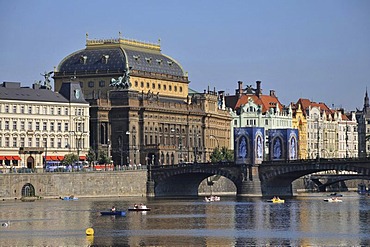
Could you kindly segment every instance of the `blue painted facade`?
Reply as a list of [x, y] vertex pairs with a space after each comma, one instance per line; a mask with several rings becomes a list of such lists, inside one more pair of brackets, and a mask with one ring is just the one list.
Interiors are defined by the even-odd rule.
[[234, 148], [235, 164], [258, 164], [262, 163], [264, 155], [264, 145], [265, 147], [264, 128], [262, 127], [242, 127], [238, 128], [234, 128]]
[[269, 160], [294, 160], [298, 159], [298, 129], [272, 129], [268, 131]]

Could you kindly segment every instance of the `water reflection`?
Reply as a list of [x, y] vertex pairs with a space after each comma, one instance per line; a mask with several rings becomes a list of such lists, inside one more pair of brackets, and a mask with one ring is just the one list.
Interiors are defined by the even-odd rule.
[[[175, 200], [136, 198], [82, 198], [78, 201], [42, 200], [33, 202], [5, 201], [0, 202], [0, 222], [10, 221], [11, 226], [0, 228], [1, 245], [8, 246], [69, 246], [110, 245], [143, 246], [150, 245], [171, 246], [175, 245], [198, 246], [243, 246], [248, 245], [263, 246], [267, 245], [276, 246], [305, 246], [310, 245], [329, 246], [348, 245], [355, 246], [368, 245], [370, 240], [368, 233], [370, 229], [370, 198], [368, 199], [350, 193], [343, 198], [343, 203], [336, 204], [324, 202], [324, 196], [317, 194], [313, 196], [289, 199], [283, 204], [272, 204], [263, 199], [257, 198], [247, 198], [223, 197], [220, 202], [206, 203], [201, 199]], [[152, 208], [150, 212], [127, 212], [127, 217], [107, 216], [100, 216], [100, 211], [109, 210], [114, 204], [118, 210], [126, 209], [134, 204], [143, 202]], [[95, 236], [86, 236], [85, 232], [91, 226], [95, 231]]]

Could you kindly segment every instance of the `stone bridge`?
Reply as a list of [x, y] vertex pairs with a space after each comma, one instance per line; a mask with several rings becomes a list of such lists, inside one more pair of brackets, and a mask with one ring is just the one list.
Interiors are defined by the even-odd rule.
[[214, 175], [219, 175], [230, 179], [236, 186], [238, 196], [293, 196], [292, 182], [302, 176], [322, 171], [334, 170], [339, 171], [351, 171], [370, 179], [370, 159], [322, 159], [318, 160], [306, 160], [271, 162], [264, 162], [258, 166], [246, 165], [237, 165], [233, 162], [221, 163], [203, 163], [168, 166], [158, 166], [150, 167], [148, 171], [147, 195], [153, 197], [170, 197], [193, 196], [198, 196], [198, 189], [201, 182], [205, 179]]
[[359, 176], [370, 178], [370, 159], [330, 159], [308, 160], [301, 160], [285, 162], [263, 162], [259, 167], [259, 176], [261, 184], [261, 189], [262, 195], [267, 196], [279, 195], [280, 196], [293, 196], [292, 185], [293, 181], [302, 176], [319, 172], [324, 171], [336, 170], [337, 171], [345, 171], [356, 172]]

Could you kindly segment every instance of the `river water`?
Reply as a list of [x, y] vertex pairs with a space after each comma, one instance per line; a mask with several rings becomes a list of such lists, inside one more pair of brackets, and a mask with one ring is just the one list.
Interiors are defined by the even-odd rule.
[[[25, 202], [9, 200], [0, 202], [0, 223], [9, 222], [9, 226], [0, 226], [0, 246], [157, 246], [366, 246], [370, 245], [370, 197], [360, 196], [355, 193], [344, 193], [343, 202], [339, 203], [329, 203], [324, 201], [326, 194], [310, 194], [289, 199], [283, 204], [273, 204], [262, 198], [251, 198], [221, 197], [221, 201], [209, 203], [203, 201], [202, 197], [190, 199], [148, 199], [144, 197], [94, 198], [81, 198], [76, 201], [66, 201], [55, 199], [45, 199], [32, 202]], [[142, 213], [129, 211], [125, 217], [100, 216], [100, 211], [109, 210], [113, 205], [119, 210], [126, 209], [135, 203], [144, 203], [151, 208], [150, 212]], [[94, 228], [95, 236], [86, 236], [86, 228]]]

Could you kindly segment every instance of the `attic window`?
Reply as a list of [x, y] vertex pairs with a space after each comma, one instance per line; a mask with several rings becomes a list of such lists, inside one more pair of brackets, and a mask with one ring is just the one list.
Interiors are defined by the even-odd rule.
[[167, 61], [168, 65], [171, 66], [172, 66], [173, 62], [171, 61]]
[[85, 55], [81, 55], [80, 58], [80, 63], [86, 64], [87, 58], [87, 56]]
[[140, 58], [140, 55], [133, 55], [133, 57], [137, 62]]
[[146, 57], [145, 59], [149, 64], [151, 62], [152, 58], [151, 57], [149, 58]]
[[160, 66], [162, 62], [162, 59], [156, 59], [156, 61]]
[[102, 55], [102, 63], [108, 64], [106, 63], [108, 63], [109, 55]]

